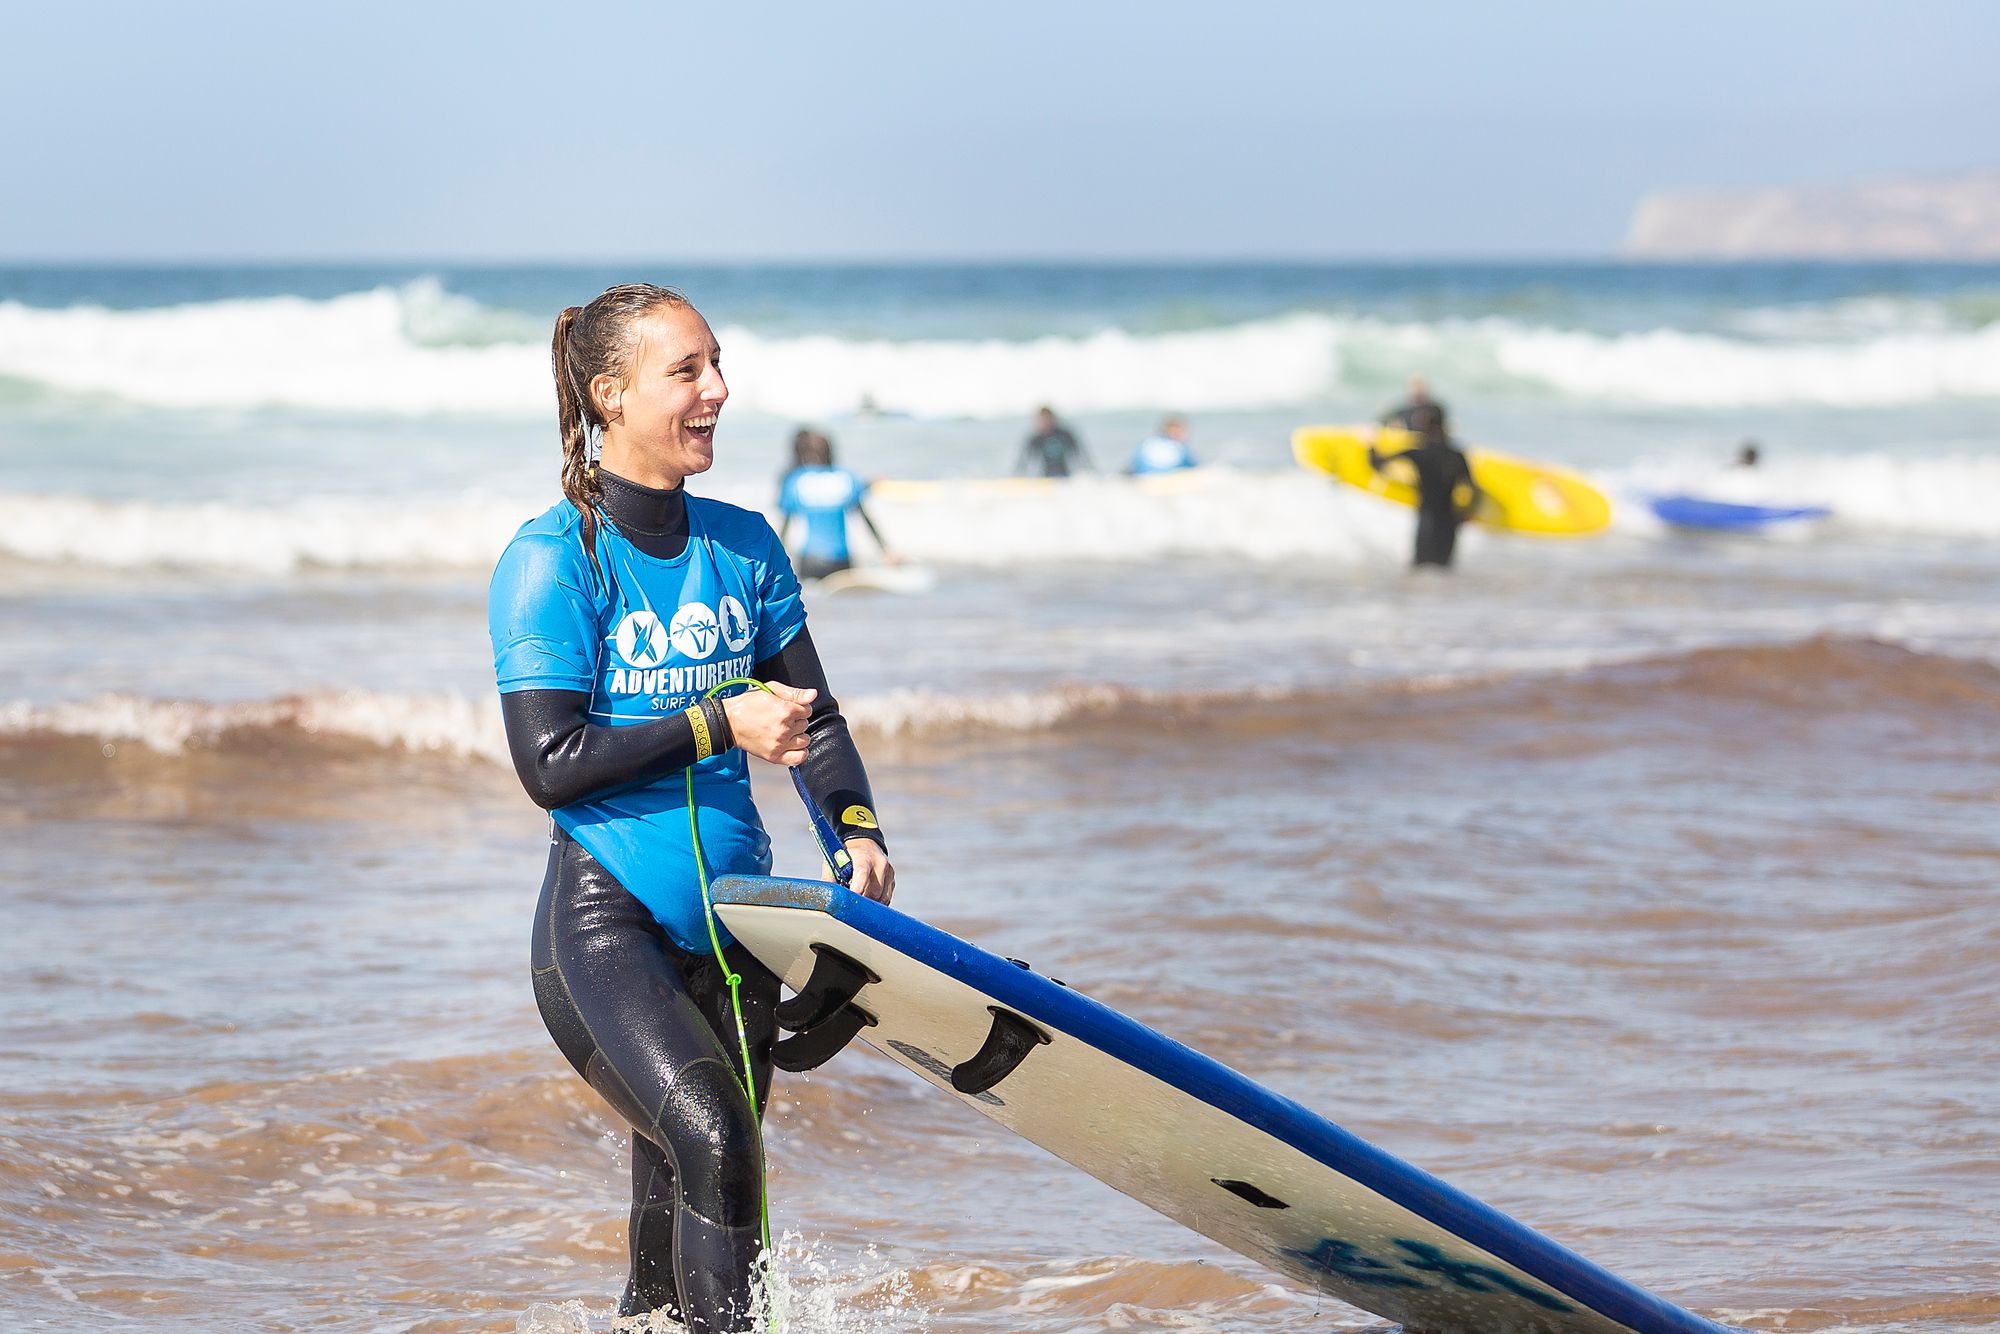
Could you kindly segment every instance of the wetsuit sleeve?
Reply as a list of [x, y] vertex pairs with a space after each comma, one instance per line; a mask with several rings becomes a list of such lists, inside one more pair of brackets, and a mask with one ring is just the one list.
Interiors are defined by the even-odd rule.
[[807, 726], [809, 750], [799, 770], [816, 805], [844, 840], [860, 835], [886, 848], [886, 841], [878, 825], [869, 781], [847, 724], [830, 689], [809, 631], [802, 627], [780, 652], [757, 663], [754, 674], [760, 679], [817, 691]]
[[[603, 726], [589, 722], [590, 693], [553, 690], [524, 690], [501, 694], [502, 715], [511, 758], [525, 790], [540, 807], [551, 810], [612, 791], [647, 784], [687, 768], [700, 758], [691, 721], [684, 712], [625, 726]], [[718, 752], [734, 744], [720, 707], [704, 707], [713, 744]]]
[[889, 550], [887, 544], [875, 522], [858, 499], [854, 505], [854, 509], [879, 549], [885, 552]]
[[[1469, 460], [1461, 453], [1456, 461], [1460, 482], [1468, 491], [1468, 499], [1459, 511], [1460, 520], [1469, 520], [1479, 509], [1484, 493], [1474, 477]], [[1453, 486], [1452, 491], [1456, 495], [1457, 486]]]

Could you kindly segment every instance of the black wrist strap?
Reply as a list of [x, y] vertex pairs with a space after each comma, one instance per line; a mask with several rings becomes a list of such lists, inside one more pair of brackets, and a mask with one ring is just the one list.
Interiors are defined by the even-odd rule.
[[721, 700], [710, 697], [701, 700], [699, 707], [708, 724], [714, 752], [719, 754], [734, 747], [736, 743]]

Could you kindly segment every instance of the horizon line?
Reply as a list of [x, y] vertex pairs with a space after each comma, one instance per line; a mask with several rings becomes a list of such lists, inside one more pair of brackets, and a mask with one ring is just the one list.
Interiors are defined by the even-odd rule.
[[1646, 267], [1796, 264], [2000, 265], [1997, 256], [1805, 255], [1644, 255], [1602, 251], [1567, 253], [1275, 255], [1179, 254], [1105, 256], [1083, 254], [921, 256], [849, 255], [587, 257], [507, 256], [318, 255], [233, 257], [213, 255], [113, 256], [0, 256], [0, 269], [101, 268], [271, 269], [315, 267], [333, 269], [453, 267], [464, 268], [592, 268], [681, 265], [692, 268], [853, 268], [1159, 267], [1196, 266], [1239, 267], [1370, 267], [1479, 265], [1516, 266], [1586, 265]]

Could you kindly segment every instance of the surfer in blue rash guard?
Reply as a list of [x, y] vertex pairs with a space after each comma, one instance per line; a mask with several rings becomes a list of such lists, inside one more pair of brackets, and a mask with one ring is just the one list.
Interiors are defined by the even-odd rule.
[[795, 517], [803, 519], [806, 538], [793, 563], [801, 579], [818, 579], [852, 568], [847, 519], [849, 511], [859, 517], [875, 542], [885, 564], [900, 564], [863, 503], [869, 484], [851, 472], [835, 465], [831, 440], [824, 434], [801, 428], [793, 438], [793, 467], [780, 479], [778, 505], [782, 517], [778, 532], [782, 544]]
[[[778, 980], [723, 932], [725, 967], [714, 955], [695, 857], [713, 874], [768, 872], [770, 844], [751, 799], [747, 757], [796, 768], [853, 860], [852, 888], [886, 904], [895, 885], [865, 772], [807, 631], [799, 584], [768, 522], [750, 511], [685, 494], [684, 481], [712, 466], [715, 424], [728, 395], [715, 339], [702, 316], [675, 290], [628, 283], [558, 317], [552, 349], [563, 448], [562, 501], [521, 528], [498, 561], [488, 605], [506, 740], [528, 794], [553, 815], [552, 848], [532, 931], [533, 986], [542, 1018], [565, 1058], [633, 1128], [629, 1275], [620, 1315], [670, 1310], [695, 1334], [748, 1331], [760, 1257], [763, 1162], [758, 1123], [768, 1093]], [[742, 975], [741, 1005], [758, 1106], [747, 1096], [726, 970]], [[705, 693], [716, 684], [749, 675], [770, 685], [718, 700]]]

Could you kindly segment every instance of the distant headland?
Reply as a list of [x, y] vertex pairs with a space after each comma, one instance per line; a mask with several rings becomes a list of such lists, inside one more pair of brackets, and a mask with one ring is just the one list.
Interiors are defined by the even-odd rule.
[[1884, 178], [1825, 187], [1666, 191], [1647, 194], [1634, 211], [1623, 252], [1638, 258], [1894, 258], [1951, 260], [2000, 259], [2000, 167], [1951, 175]]

